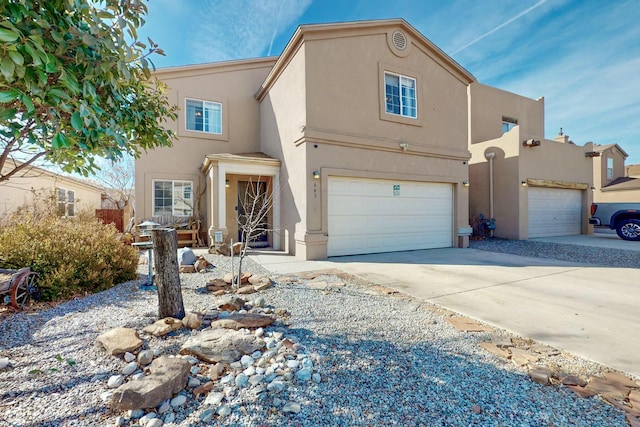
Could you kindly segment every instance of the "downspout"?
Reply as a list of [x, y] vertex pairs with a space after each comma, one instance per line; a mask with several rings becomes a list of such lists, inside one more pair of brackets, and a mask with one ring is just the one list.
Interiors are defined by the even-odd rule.
[[[494, 220], [494, 166], [493, 161], [495, 157], [495, 152], [488, 152], [484, 155], [489, 161], [489, 191], [490, 213], [490, 221], [493, 222]], [[492, 228], [490, 231], [490, 236], [493, 237], [494, 235], [494, 231]]]

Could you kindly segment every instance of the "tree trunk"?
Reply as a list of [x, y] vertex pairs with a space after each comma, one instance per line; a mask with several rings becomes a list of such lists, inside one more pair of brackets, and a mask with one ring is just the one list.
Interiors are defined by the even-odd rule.
[[171, 317], [182, 319], [185, 315], [180, 283], [179, 270], [177, 255], [177, 234], [175, 229], [152, 229], [152, 236], [154, 256], [154, 260], [156, 272], [156, 283], [158, 291], [159, 318]]

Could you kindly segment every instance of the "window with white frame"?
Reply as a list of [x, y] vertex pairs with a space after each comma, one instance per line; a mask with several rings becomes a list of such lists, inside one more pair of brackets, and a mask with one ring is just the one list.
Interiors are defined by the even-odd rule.
[[510, 131], [511, 130], [516, 126], [518, 125], [518, 120], [514, 118], [502, 116], [502, 132], [503, 134]]
[[191, 181], [163, 180], [155, 180], [153, 183], [153, 215], [156, 216], [170, 215], [175, 216], [191, 216], [193, 213], [193, 196], [192, 187], [193, 185]]
[[385, 92], [386, 112], [390, 114], [396, 114], [404, 117], [417, 118], [417, 106], [416, 79], [401, 75], [384, 72], [385, 86]]
[[75, 191], [57, 188], [57, 214], [62, 217], [75, 217]]
[[613, 179], [614, 171], [614, 165], [613, 158], [607, 158], [607, 179], [611, 180]]
[[190, 99], [185, 99], [186, 113], [186, 130], [193, 131], [216, 134], [222, 134], [222, 104], [217, 102], [213, 102]]

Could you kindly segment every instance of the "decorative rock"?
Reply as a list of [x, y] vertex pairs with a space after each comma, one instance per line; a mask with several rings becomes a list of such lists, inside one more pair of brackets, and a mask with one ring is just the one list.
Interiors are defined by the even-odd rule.
[[225, 417], [231, 414], [232, 411], [230, 407], [225, 405], [221, 405], [217, 410], [218, 415], [221, 417]]
[[143, 342], [138, 336], [137, 332], [133, 329], [127, 328], [116, 328], [98, 336], [96, 340], [110, 355], [117, 355], [133, 351], [142, 346]]
[[278, 341], [283, 339], [284, 335], [284, 333], [279, 331], [275, 331], [272, 333], [272, 337]]
[[179, 268], [179, 273], [195, 273], [196, 271], [195, 266], [193, 265], [180, 265]]
[[273, 283], [270, 279], [266, 279], [268, 280], [264, 281], [257, 285], [254, 285], [256, 291], [262, 291], [271, 287], [272, 285], [273, 287]]
[[550, 382], [551, 371], [549, 369], [540, 367], [536, 367], [529, 370], [528, 373], [529, 377], [535, 382], [544, 385], [548, 385]]
[[247, 383], [249, 378], [248, 377], [246, 374], [242, 373], [240, 373], [235, 379], [235, 383], [237, 387], [243, 387]]
[[255, 336], [241, 332], [228, 329], [207, 329], [199, 334], [188, 338], [186, 342], [182, 345], [181, 354], [190, 354], [208, 363], [223, 362], [233, 362], [240, 359], [243, 354], [250, 354], [264, 346], [264, 341]]
[[562, 384], [565, 385], [571, 385], [583, 387], [587, 385], [587, 382], [581, 378], [577, 376], [573, 375], [568, 375], [562, 379]]
[[504, 348], [513, 347], [514, 345], [513, 343], [509, 337], [493, 336], [492, 339], [492, 343], [496, 345], [496, 346], [500, 348]]
[[265, 298], [261, 296], [259, 296], [253, 300], [253, 306], [258, 307], [263, 307], [265, 304]]
[[264, 376], [260, 374], [255, 374], [257, 375], [250, 376], [249, 379], [249, 383], [254, 386], [260, 383], [264, 380]]
[[495, 355], [507, 359], [510, 355], [507, 351], [503, 349], [498, 347], [496, 344], [487, 342], [482, 342], [478, 345], [483, 348], [489, 352]]
[[206, 423], [210, 422], [212, 420], [213, 416], [214, 413], [213, 408], [208, 408], [200, 414], [199, 418], [201, 422]]
[[234, 255], [240, 255], [244, 245], [242, 242], [237, 242], [232, 245], [232, 250], [233, 248]]
[[254, 375], [256, 372], [256, 368], [253, 366], [248, 366], [243, 372], [245, 375], [250, 376]]
[[150, 364], [153, 360], [154, 356], [154, 352], [151, 350], [142, 350], [138, 355], [137, 360], [138, 358], [138, 363], [141, 365], [146, 365]]
[[188, 265], [193, 266], [196, 260], [196, 257], [192, 249], [186, 247], [178, 249], [177, 254], [177, 258], [179, 265], [184, 266]]
[[227, 273], [223, 278], [224, 281], [228, 284], [232, 284], [234, 276], [233, 273]]
[[235, 376], [232, 374], [228, 374], [220, 379], [220, 384], [229, 384], [235, 381]]
[[214, 248], [209, 248], [209, 253], [216, 253], [227, 257], [231, 255], [231, 248], [229, 244], [225, 243], [221, 243]]
[[312, 360], [308, 358], [304, 358], [302, 361], [302, 366], [305, 368], [313, 368], [313, 364]]
[[616, 381], [612, 381], [607, 378], [594, 377], [592, 376], [589, 381], [589, 384], [585, 388], [585, 389], [596, 393], [605, 398], [610, 398], [624, 401], [629, 393], [629, 387]]
[[517, 348], [510, 349], [511, 353], [511, 358], [512, 362], [518, 366], [525, 366], [531, 363], [536, 363], [539, 359], [539, 357], [535, 355], [521, 349]]
[[282, 411], [285, 413], [292, 413], [296, 414], [300, 412], [301, 410], [301, 405], [295, 402], [288, 402], [283, 406]]
[[182, 357], [192, 365], [194, 365], [198, 363], [198, 359], [195, 357], [188, 355], [186, 355]]
[[144, 415], [144, 416], [140, 418], [139, 423], [144, 426], [145, 425], [150, 421], [153, 419], [157, 418], [157, 414], [155, 413], [151, 412]]
[[115, 421], [114, 424], [116, 427], [119, 427], [124, 426], [125, 422], [125, 418], [121, 416], [118, 416]]
[[9, 361], [8, 357], [4, 357], [0, 358], [0, 370], [1, 370], [5, 368], [9, 365]]
[[481, 414], [482, 412], [482, 408], [478, 405], [473, 405], [471, 408], [472, 411], [476, 414]]
[[194, 265], [196, 271], [198, 272], [202, 272], [208, 268], [212, 264], [205, 259], [205, 258], [201, 256], [196, 259], [196, 261]]
[[168, 400], [164, 400], [160, 406], [157, 409], [158, 414], [163, 414], [169, 410], [171, 409], [170, 400], [166, 399]]
[[218, 278], [214, 278], [209, 280], [206, 286], [207, 290], [210, 291], [225, 290], [230, 288], [230, 283], [228, 283], [223, 279]]
[[171, 400], [170, 405], [175, 408], [181, 406], [185, 404], [187, 400], [187, 398], [185, 395], [179, 394]]
[[272, 400], [274, 406], [277, 407], [282, 405], [282, 400], [278, 398], [274, 398], [273, 401]]
[[143, 372], [139, 372], [131, 376], [130, 379], [136, 381], [134, 380], [139, 380], [143, 378], [145, 376]]
[[103, 402], [108, 402], [112, 397], [114, 393], [113, 389], [100, 394], [100, 397]]
[[136, 358], [137, 357], [133, 354], [129, 352], [125, 352], [123, 357], [126, 362], [131, 362], [135, 360]]
[[263, 282], [266, 279], [262, 276], [258, 275], [252, 275], [248, 278], [248, 282], [253, 285], [257, 285]]
[[176, 417], [175, 413], [173, 412], [168, 412], [166, 416], [164, 417], [164, 421], [166, 424], [170, 424], [173, 423]]
[[123, 375], [114, 375], [109, 378], [107, 383], [107, 387], [110, 388], [117, 388], [121, 386], [124, 380], [124, 379]]
[[224, 399], [225, 395], [223, 393], [217, 392], [213, 392], [215, 393], [209, 393], [206, 398], [204, 402], [204, 404], [209, 405], [216, 406], [220, 404]]
[[287, 362], [287, 367], [293, 369], [299, 368], [300, 362], [296, 360], [290, 360], [288, 361]]
[[146, 427], [162, 427], [164, 424], [163, 420], [162, 420], [158, 418], [153, 418], [155, 419], [151, 419], [145, 426]]
[[254, 361], [254, 360], [251, 356], [247, 355], [243, 355], [240, 360], [241, 365], [245, 367], [250, 366]]
[[267, 385], [267, 390], [270, 392], [278, 393], [282, 391], [283, 390], [285, 385], [283, 381], [278, 380], [274, 380]]
[[194, 312], [191, 312], [186, 314], [182, 321], [183, 326], [192, 329], [197, 329], [202, 326], [203, 318], [203, 314]]
[[207, 393], [212, 390], [214, 386], [214, 382], [212, 381], [208, 381], [207, 383], [194, 387], [193, 394], [196, 396]]
[[144, 412], [144, 411], [140, 409], [135, 409], [137, 410], [129, 410], [128, 413], [129, 418], [134, 419], [139, 419], [143, 417], [145, 413]]
[[182, 327], [182, 323], [181, 320], [175, 318], [167, 317], [168, 318], [161, 319], [148, 326], [143, 329], [144, 332], [151, 334], [157, 337], [166, 335], [169, 333]]
[[247, 329], [269, 326], [276, 320], [272, 317], [267, 315], [252, 313], [233, 313], [224, 319], [217, 320], [211, 323], [211, 328], [219, 328], [236, 329], [249, 328]]
[[128, 376], [134, 373], [138, 368], [138, 363], [134, 361], [133, 361], [124, 366], [122, 373], [124, 376]]
[[296, 374], [297, 379], [301, 381], [307, 381], [311, 380], [312, 374], [312, 369], [310, 368], [304, 368], [299, 371]]
[[192, 366], [190, 369], [190, 374], [195, 375], [199, 373], [201, 369], [199, 366]]
[[114, 394], [111, 400], [110, 407], [117, 410], [123, 410], [143, 408], [152, 408], [156, 407], [163, 401], [184, 388], [188, 379], [190, 364], [182, 358], [171, 358], [164, 356], [154, 360], [149, 368], [151, 374], [140, 380], [129, 382], [119, 387]]
[[201, 381], [197, 378], [190, 378], [188, 382], [187, 387], [192, 388], [194, 388], [201, 385]]
[[241, 309], [245, 305], [245, 300], [235, 295], [230, 294], [222, 297], [217, 300], [215, 304], [217, 309], [223, 311], [236, 311]]
[[240, 287], [236, 290], [237, 295], [238, 294], [251, 294], [256, 292], [256, 291], [253, 285], [248, 285]]

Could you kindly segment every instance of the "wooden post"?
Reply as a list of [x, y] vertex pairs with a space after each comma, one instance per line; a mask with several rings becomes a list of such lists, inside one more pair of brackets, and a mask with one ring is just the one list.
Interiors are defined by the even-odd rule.
[[156, 277], [155, 281], [158, 292], [159, 318], [172, 317], [179, 319], [184, 318], [185, 313], [181, 291], [181, 286], [179, 274], [179, 268], [177, 256], [177, 234], [175, 229], [160, 228], [152, 230], [152, 236], [155, 268], [156, 270]]

